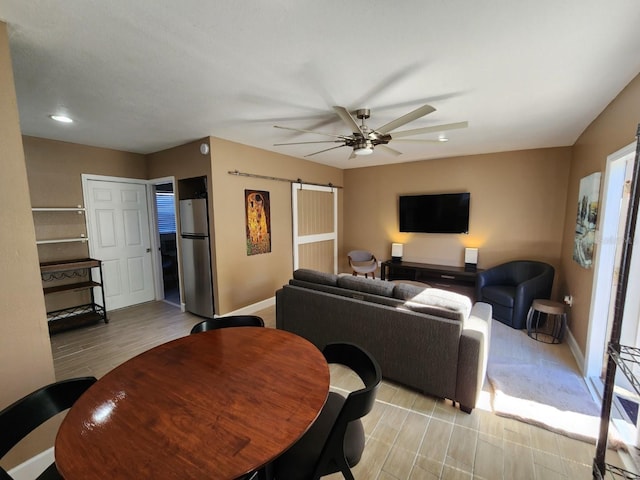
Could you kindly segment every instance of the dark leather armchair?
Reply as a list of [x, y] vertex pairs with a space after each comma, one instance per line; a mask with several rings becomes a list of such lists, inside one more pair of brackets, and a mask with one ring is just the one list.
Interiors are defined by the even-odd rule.
[[526, 327], [526, 317], [529, 309], [534, 299], [546, 299], [550, 298], [555, 271], [553, 266], [543, 262], [522, 260], [524, 261], [511, 261], [486, 270], [477, 274], [476, 287], [476, 300], [491, 304], [493, 308], [493, 318], [515, 329], [522, 329]]

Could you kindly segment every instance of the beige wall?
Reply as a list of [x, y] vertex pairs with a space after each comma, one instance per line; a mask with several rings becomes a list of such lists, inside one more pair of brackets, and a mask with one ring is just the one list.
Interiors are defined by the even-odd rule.
[[[210, 193], [215, 214], [215, 244], [218, 290], [217, 302], [219, 314], [223, 314], [253, 303], [272, 297], [275, 291], [288, 281], [292, 272], [292, 226], [291, 183], [229, 175], [229, 171], [238, 171], [253, 174], [291, 179], [301, 179], [306, 182], [342, 185], [343, 171], [338, 169], [211, 137], [211, 151], [213, 166], [213, 184]], [[271, 229], [272, 253], [248, 256], [246, 251], [244, 189], [269, 191], [271, 208]], [[342, 201], [339, 205], [339, 230], [342, 231]], [[342, 199], [342, 189], [338, 197]]]
[[[174, 188], [177, 195], [179, 189], [179, 181], [183, 179], [206, 176], [208, 189], [211, 190], [211, 152], [205, 155], [200, 152], [200, 145], [204, 143], [209, 144], [209, 137], [188, 143], [180, 146], [151, 154], [147, 156], [147, 179], [156, 179], [174, 176], [175, 182]], [[214, 298], [218, 297], [217, 288], [215, 254], [215, 233], [212, 222], [210, 222], [211, 266]], [[208, 201], [209, 219], [214, 218], [212, 202]], [[177, 220], [179, 223], [179, 211], [177, 211]], [[182, 241], [177, 234], [177, 242]], [[216, 303], [216, 314], [218, 308]], [[182, 278], [182, 272], [179, 277]], [[180, 285], [182, 290], [182, 281]]]
[[[0, 410], [32, 390], [54, 381], [54, 371], [39, 270], [27, 180], [10, 56], [6, 24], [0, 22], [0, 113], [0, 156], [2, 167], [0, 178], [0, 202], [3, 207], [0, 211], [0, 263], [3, 279], [0, 291], [0, 382]], [[5, 459], [4, 466], [14, 465], [18, 460]]]
[[146, 156], [147, 164], [146, 179], [153, 179], [174, 176], [176, 180], [195, 177], [207, 176], [209, 184], [211, 181], [211, 154], [203, 155], [199, 149], [201, 144], [210, 142], [208, 137], [204, 138], [205, 139], [195, 141], [169, 149], [151, 154]]
[[0, 112], [0, 138], [2, 165], [0, 196], [1, 203], [0, 256], [4, 281], [0, 290], [0, 303], [2, 314], [0, 325], [0, 336], [2, 344], [0, 351], [0, 377], [2, 384], [0, 391], [0, 408], [5, 407], [17, 398], [54, 379], [53, 366], [42, 290], [40, 286], [40, 278], [33, 223], [31, 219], [31, 208], [13, 79], [12, 68], [9, 52], [6, 25], [0, 21]]
[[[352, 169], [345, 172], [345, 204], [344, 251], [360, 248], [371, 250], [379, 259], [390, 259], [391, 242], [404, 243], [404, 260], [428, 263], [463, 266], [464, 262], [464, 247], [479, 247], [479, 268], [486, 268], [508, 260], [526, 258], [546, 261], [559, 267], [571, 149], [566, 147], [448, 158], [376, 167]], [[469, 235], [399, 233], [398, 228], [398, 198], [399, 194], [448, 193], [453, 192], [471, 192], [470, 229]]]
[[593, 280], [593, 269], [584, 269], [572, 260], [575, 222], [577, 207], [579, 184], [581, 178], [594, 172], [602, 172], [603, 181], [607, 156], [635, 141], [637, 126], [640, 121], [640, 75], [629, 83], [624, 89], [591, 124], [581, 135], [573, 147], [573, 157], [569, 179], [567, 186], [566, 219], [562, 252], [562, 265], [566, 280], [562, 287], [563, 291], [573, 296], [573, 305], [569, 313], [569, 323], [571, 331], [583, 353], [586, 347]]
[[146, 179], [146, 161], [144, 155], [34, 137], [24, 136], [23, 141], [29, 180], [30, 194], [33, 205], [44, 206], [48, 205], [63, 206], [83, 203], [81, 174], [89, 174], [131, 178]]
[[[24, 136], [23, 141], [31, 202], [34, 207], [71, 207], [84, 204], [81, 175], [88, 174], [144, 179], [146, 174], [145, 156], [141, 155], [113, 150], [39, 138]], [[37, 239], [58, 238], [67, 237], [86, 232], [84, 216], [72, 213], [46, 212], [33, 213]], [[58, 243], [38, 245], [40, 261], [88, 257], [88, 245], [84, 243]], [[50, 302], [56, 299], [48, 298]]]
[[[341, 185], [344, 173], [338, 169], [214, 138], [207, 138], [146, 156], [25, 136], [23, 138], [32, 204], [39, 206], [71, 206], [83, 204], [81, 174], [86, 173], [122, 177], [151, 179], [174, 176], [176, 180], [207, 175], [209, 188], [212, 244], [212, 265], [217, 314], [224, 314], [273, 296], [275, 290], [288, 281], [292, 272], [291, 188], [289, 183], [232, 176], [228, 174], [229, 170], [238, 170], [250, 173]], [[271, 206], [272, 253], [247, 257], [245, 243], [244, 188], [270, 191]], [[49, 235], [57, 228], [81, 228], [83, 219], [75, 215], [39, 213], [37, 219], [37, 231], [44, 236]], [[42, 245], [38, 247], [42, 260], [87, 256], [88, 252], [86, 243]], [[203, 156], [198, 148], [202, 142], [211, 142], [211, 153]]]

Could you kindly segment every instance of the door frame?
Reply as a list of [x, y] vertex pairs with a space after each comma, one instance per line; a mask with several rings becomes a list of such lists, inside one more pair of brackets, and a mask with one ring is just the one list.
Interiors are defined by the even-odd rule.
[[597, 237], [599, 245], [596, 251], [587, 337], [587, 342], [584, 360], [583, 373], [584, 377], [600, 377], [605, 350], [605, 343], [602, 338], [606, 335], [609, 312], [609, 305], [612, 300], [611, 280], [615, 267], [615, 243], [610, 240], [617, 238], [618, 231], [617, 227], [620, 220], [620, 206], [609, 198], [612, 191], [620, 191], [624, 187], [617, 184], [620, 172], [613, 171], [622, 169], [622, 180], [624, 184], [624, 166], [629, 155], [635, 155], [636, 144], [634, 142], [611, 154], [607, 157], [600, 212], [602, 213], [599, 222], [599, 231]]
[[[144, 186], [147, 202], [147, 215], [149, 224], [150, 238], [150, 248], [156, 252], [160, 246], [157, 230], [155, 201], [150, 202], [149, 200], [153, 195], [152, 180], [91, 174], [81, 174], [83, 200], [85, 207], [88, 205], [88, 181], [99, 181], [136, 184]], [[157, 255], [151, 255], [151, 264], [153, 277], [154, 295], [155, 300], [163, 300], [163, 291], [158, 289], [158, 277], [161, 276], [161, 263], [158, 262]], [[88, 239], [89, 256], [91, 256], [95, 247], [93, 236], [89, 234]], [[87, 232], [91, 231], [90, 227], [92, 219], [89, 210], [85, 211], [85, 220], [87, 224]]]
[[[153, 259], [156, 293], [156, 300], [165, 300], [162, 267], [162, 260], [160, 250], [160, 239], [157, 220], [157, 209], [155, 195], [155, 186], [161, 184], [171, 183], [174, 195], [174, 213], [176, 220], [176, 230], [178, 229], [178, 197], [175, 176], [167, 176], [148, 180], [148, 186], [147, 191], [148, 199], [148, 203], [150, 210], [149, 215], [153, 238], [152, 245], [155, 253]], [[181, 260], [182, 256], [181, 251], [181, 246], [178, 240], [179, 232], [176, 231], [176, 243], [178, 268], [178, 280], [181, 310], [186, 312], [182, 291]]]
[[[334, 275], [338, 270], [338, 188], [332, 187], [301, 183], [292, 183], [292, 229], [293, 237], [292, 241], [293, 245], [293, 270], [299, 269], [299, 245], [318, 242], [329, 240], [333, 240], [334, 249], [333, 254], [333, 263]], [[298, 213], [297, 194], [301, 189], [313, 190], [332, 193], [334, 195], [333, 200], [333, 231], [329, 233], [301, 236], [298, 235]]]

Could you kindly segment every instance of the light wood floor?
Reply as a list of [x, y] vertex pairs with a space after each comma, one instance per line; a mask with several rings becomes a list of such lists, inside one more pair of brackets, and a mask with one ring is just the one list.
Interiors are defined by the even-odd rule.
[[[450, 402], [438, 400], [384, 380], [373, 411], [364, 419], [367, 443], [363, 459], [352, 471], [357, 480], [484, 479], [488, 480], [565, 479], [590, 479], [595, 446], [568, 438], [518, 421], [499, 417], [489, 411], [487, 392], [478, 408], [468, 415], [453, 407]], [[165, 342], [188, 334], [192, 326], [201, 319], [164, 302], [154, 302], [110, 313], [110, 322], [54, 335], [51, 340], [57, 379], [88, 375], [101, 376], [116, 366], [137, 354]], [[332, 388], [339, 390], [352, 388], [353, 377], [346, 371], [332, 369]], [[273, 307], [257, 312], [269, 327], [275, 327], [275, 312]], [[607, 453], [607, 462], [623, 466], [621, 458], [613, 451]], [[325, 477], [334, 480], [342, 479], [341, 474]], [[509, 348], [493, 344], [490, 348]]]

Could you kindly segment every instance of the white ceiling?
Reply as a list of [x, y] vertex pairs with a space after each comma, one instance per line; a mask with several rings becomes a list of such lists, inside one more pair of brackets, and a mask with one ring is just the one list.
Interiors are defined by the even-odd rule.
[[[349, 130], [330, 107], [341, 104], [351, 110], [366, 107], [373, 111], [368, 124], [375, 128], [428, 102], [438, 111], [406, 125], [399, 130], [464, 121], [470, 122], [467, 129], [448, 131], [449, 143], [390, 142], [404, 154], [395, 158], [377, 149], [373, 155], [348, 160], [350, 149], [346, 147], [307, 158], [314, 161], [343, 168], [462, 155], [573, 144], [581, 132], [640, 71], [640, 0], [403, 0], [396, 2], [376, 0], [256, 0], [252, 1], [188, 0], [0, 0], [0, 18], [8, 23], [22, 134], [141, 153], [150, 153], [210, 135], [302, 158], [326, 145], [272, 146], [278, 142], [327, 140], [320, 136], [273, 129], [275, 125], [349, 135]], [[66, 113], [76, 120], [72, 125], [57, 124], [47, 117], [54, 113]], [[436, 139], [436, 133], [415, 138]]]

